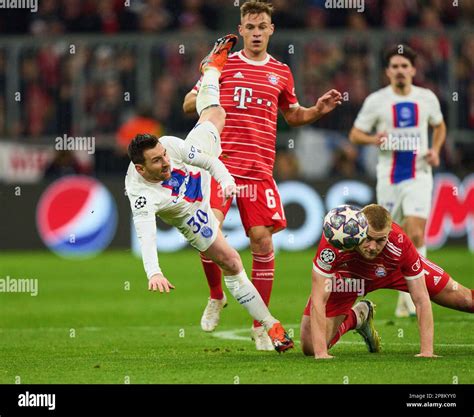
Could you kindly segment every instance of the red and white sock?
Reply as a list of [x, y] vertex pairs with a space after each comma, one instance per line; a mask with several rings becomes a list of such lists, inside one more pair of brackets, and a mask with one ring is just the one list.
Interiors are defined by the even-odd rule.
[[[262, 254], [252, 253], [253, 258], [252, 271], [252, 282], [258, 291], [266, 305], [268, 306], [269, 304], [274, 278], [274, 253], [273, 251], [267, 254]], [[254, 320], [254, 327], [259, 327], [261, 324]]]
[[336, 334], [330, 342], [329, 347], [330, 348], [334, 346], [342, 336], [350, 330], [355, 329], [357, 324], [357, 320], [355, 312], [351, 309], [350, 311], [343, 322], [339, 327]]
[[220, 300], [224, 297], [222, 286], [222, 272], [218, 265], [211, 260], [207, 258], [201, 252], [200, 256], [203, 267], [210, 290], [210, 298]]

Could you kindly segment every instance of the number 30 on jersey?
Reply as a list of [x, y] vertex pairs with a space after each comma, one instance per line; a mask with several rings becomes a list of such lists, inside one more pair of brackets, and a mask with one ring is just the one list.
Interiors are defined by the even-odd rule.
[[209, 221], [207, 213], [199, 209], [199, 210], [196, 211], [195, 215], [190, 218], [186, 224], [193, 228], [192, 230], [194, 234], [198, 233], [201, 229], [202, 225], [206, 225]]

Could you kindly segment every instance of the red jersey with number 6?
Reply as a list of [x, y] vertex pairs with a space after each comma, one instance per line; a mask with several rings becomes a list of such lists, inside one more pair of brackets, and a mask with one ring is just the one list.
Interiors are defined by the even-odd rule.
[[[227, 114], [226, 123], [221, 138], [223, 152], [220, 158], [233, 176], [250, 179], [261, 180], [273, 176], [273, 169], [275, 158], [275, 149], [277, 126], [278, 109], [284, 110], [299, 106], [295, 91], [293, 76], [289, 67], [268, 54], [264, 61], [254, 61], [247, 58], [242, 50], [229, 56], [220, 78], [220, 101]], [[196, 93], [199, 89], [200, 82], [193, 88]]]
[[330, 245], [323, 234], [316, 255], [313, 260], [313, 269], [319, 274], [329, 278], [337, 274], [342, 278], [363, 279], [371, 281], [381, 279], [392, 279], [396, 281], [402, 276], [407, 280], [411, 280], [419, 278], [424, 275], [424, 271], [423, 264], [415, 247], [411, 241], [398, 224], [392, 222], [392, 227], [385, 247], [377, 257], [371, 260], [365, 258], [355, 250], [347, 251], [339, 250]]

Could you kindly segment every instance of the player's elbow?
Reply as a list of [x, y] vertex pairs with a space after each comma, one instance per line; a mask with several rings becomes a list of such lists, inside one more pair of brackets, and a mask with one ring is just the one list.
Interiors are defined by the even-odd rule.
[[350, 132], [349, 134], [349, 138], [350, 142], [354, 144], [358, 144], [357, 136], [357, 132], [356, 128], [353, 127]]
[[424, 290], [422, 293], [421, 291], [415, 293], [411, 295], [412, 300], [418, 312], [423, 310], [424, 309], [431, 308], [431, 301], [427, 292], [425, 294]]

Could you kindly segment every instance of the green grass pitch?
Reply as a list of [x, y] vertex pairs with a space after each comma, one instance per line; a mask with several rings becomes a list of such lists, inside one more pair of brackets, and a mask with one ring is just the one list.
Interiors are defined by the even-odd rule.
[[[297, 345], [293, 351], [280, 355], [275, 352], [257, 352], [249, 337], [251, 321], [244, 310], [232, 298], [223, 313], [217, 334], [206, 334], [199, 329], [200, 316], [207, 300], [207, 287], [197, 253], [189, 250], [177, 253], [159, 255], [163, 270], [177, 289], [168, 295], [149, 292], [140, 260], [133, 257], [129, 251], [110, 251], [92, 260], [80, 261], [65, 260], [45, 252], [0, 254], [0, 278], [38, 278], [39, 290], [37, 297], [29, 294], [0, 293], [0, 383], [9, 384], [69, 383], [92, 384], [154, 383], [229, 384], [287, 383], [328, 384], [388, 383], [431, 384], [474, 383], [474, 316], [434, 306], [436, 352], [443, 357], [436, 359], [422, 359], [413, 357], [418, 351], [418, 335], [416, 319], [394, 319], [393, 315], [397, 294], [386, 290], [373, 293], [369, 296], [377, 305], [376, 324], [383, 341], [383, 353], [369, 354], [359, 335], [349, 332], [333, 350], [334, 360], [321, 362], [302, 355], [299, 349], [299, 321], [310, 290], [312, 251], [296, 253], [278, 253], [276, 259], [276, 278], [270, 307], [272, 312], [294, 335]], [[443, 267], [457, 280], [470, 288], [474, 288], [474, 256], [464, 248], [453, 247], [429, 253], [429, 257]], [[251, 261], [249, 253], [243, 252], [245, 266], [250, 272]]]

